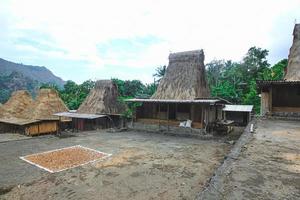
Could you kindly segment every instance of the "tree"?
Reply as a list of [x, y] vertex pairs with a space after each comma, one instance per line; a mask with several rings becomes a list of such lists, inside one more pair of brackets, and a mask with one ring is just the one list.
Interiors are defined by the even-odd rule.
[[239, 95], [237, 91], [228, 80], [226, 80], [221, 83], [220, 83], [213, 87], [211, 92], [212, 96], [219, 97], [223, 98], [230, 101], [234, 103], [238, 103], [239, 99], [238, 100]]
[[251, 77], [251, 79], [254, 78], [258, 80], [262, 80], [263, 78], [263, 74], [264, 70], [268, 69], [270, 65], [267, 60], [268, 52], [268, 50], [259, 48], [257, 47], [251, 47], [248, 51], [246, 55], [243, 60], [242, 64], [244, 67], [245, 72], [244, 72], [246, 76], [244, 77]]
[[256, 82], [254, 79], [250, 81], [249, 92], [247, 92], [243, 100], [243, 103], [246, 104], [254, 105], [254, 109], [255, 113], [260, 113], [260, 99], [257, 93], [257, 87]]
[[118, 79], [114, 78], [113, 81], [117, 86], [119, 91], [120, 96], [122, 97], [129, 98], [133, 98], [140, 95], [143, 95], [145, 91], [145, 86], [141, 81], [137, 80], [125, 80], [125, 81]]
[[209, 85], [210, 86], [212, 87], [218, 85], [219, 81], [220, 77], [221, 78], [223, 70], [225, 67], [225, 61], [223, 60], [214, 60], [206, 64], [206, 72]]
[[284, 78], [284, 74], [285, 68], [286, 68], [288, 64], [288, 60], [287, 59], [283, 59], [274, 65], [270, 68], [266, 69], [263, 74], [263, 79], [266, 80], [283, 80]]
[[167, 67], [165, 65], [163, 66], [158, 67], [155, 69], [156, 73], [152, 75], [154, 76], [152, 77], [157, 77], [158, 78], [157, 81], [158, 83], [164, 75], [165, 75]]

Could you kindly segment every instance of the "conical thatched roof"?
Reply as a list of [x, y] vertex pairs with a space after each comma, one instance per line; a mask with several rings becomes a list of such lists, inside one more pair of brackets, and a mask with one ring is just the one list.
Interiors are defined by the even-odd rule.
[[167, 68], [166, 73], [160, 82], [156, 92], [151, 98], [154, 99], [168, 99], [185, 100], [189, 100], [197, 98], [206, 98], [210, 96], [210, 93], [207, 84], [205, 75], [204, 54], [203, 50], [194, 50], [196, 51], [191, 51], [175, 53], [171, 53], [169, 56], [169, 64]]
[[288, 60], [287, 72], [285, 78], [285, 80], [290, 81], [299, 81], [300, 79], [300, 24], [296, 24], [294, 28], [293, 35], [294, 37], [292, 46], [290, 49]]
[[95, 85], [95, 88], [91, 90], [89, 94], [77, 111], [78, 113], [95, 114], [120, 114], [124, 112], [125, 110], [125, 106], [118, 101], [118, 89], [116, 84], [114, 84], [112, 80], [98, 80]]
[[57, 119], [58, 117], [52, 115], [55, 113], [62, 112], [66, 112], [69, 110], [59, 96], [56, 90], [52, 89], [40, 89], [35, 101], [31, 104], [25, 112], [25, 114], [26, 118], [31, 119], [46, 120]]
[[33, 102], [33, 100], [31, 96], [28, 91], [24, 90], [20, 90], [12, 93], [12, 95], [8, 101], [3, 105], [1, 106], [0, 111], [0, 117], [3, 118], [9, 118], [13, 117], [18, 118], [23, 118], [24, 116], [24, 112]]

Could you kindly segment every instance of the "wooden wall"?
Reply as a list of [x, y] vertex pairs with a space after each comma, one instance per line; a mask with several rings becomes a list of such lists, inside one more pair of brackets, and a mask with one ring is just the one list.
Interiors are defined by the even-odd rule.
[[270, 98], [269, 92], [261, 92], [261, 115], [263, 115], [263, 116], [270, 112], [271, 111]]
[[57, 121], [42, 121], [40, 122], [28, 125], [26, 125], [25, 130], [25, 134], [28, 135], [32, 136], [44, 134], [55, 133], [58, 131]]

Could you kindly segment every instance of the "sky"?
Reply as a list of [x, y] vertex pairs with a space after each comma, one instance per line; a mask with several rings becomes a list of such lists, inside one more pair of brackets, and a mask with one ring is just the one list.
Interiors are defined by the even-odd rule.
[[180, 0], [77, 0], [0, 0], [0, 57], [13, 62], [47, 67], [56, 75], [66, 80], [72, 80], [78, 83], [88, 80], [118, 78], [126, 80], [138, 79], [145, 83], [153, 82], [153, 75], [157, 67], [168, 64], [168, 53], [191, 50], [204, 49], [206, 63], [214, 59], [220, 59], [240, 61], [250, 47], [255, 46], [269, 50], [269, 62], [273, 64], [282, 59], [287, 58], [292, 41], [292, 33], [295, 22], [300, 23], [300, 0]]

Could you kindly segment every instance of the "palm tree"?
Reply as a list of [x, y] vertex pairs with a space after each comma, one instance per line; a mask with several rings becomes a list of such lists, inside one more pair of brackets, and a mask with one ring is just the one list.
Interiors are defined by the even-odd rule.
[[158, 78], [157, 82], [159, 82], [164, 75], [165, 75], [167, 67], [165, 65], [163, 66], [157, 67], [155, 71], [156, 71], [155, 75], [154, 73], [153, 76]]

